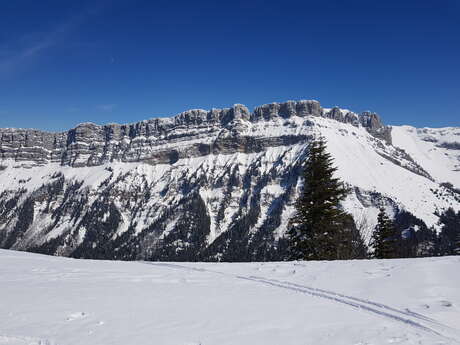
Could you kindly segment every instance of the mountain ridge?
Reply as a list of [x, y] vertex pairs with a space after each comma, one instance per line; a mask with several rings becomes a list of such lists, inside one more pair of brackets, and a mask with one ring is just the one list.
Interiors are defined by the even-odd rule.
[[36, 131], [51, 134], [62, 134], [75, 129], [78, 127], [86, 125], [92, 125], [100, 127], [112, 126], [129, 126], [136, 125], [147, 122], [152, 122], [157, 120], [162, 121], [174, 120], [175, 119], [191, 113], [214, 113], [227, 112], [237, 108], [244, 108], [246, 112], [252, 115], [257, 111], [271, 107], [278, 107], [283, 108], [294, 105], [306, 104], [313, 108], [320, 108], [316, 113], [310, 113], [317, 115], [329, 113], [338, 110], [344, 114], [350, 113], [355, 115], [357, 117], [362, 115], [371, 114], [378, 115], [378, 114], [369, 110], [364, 111], [359, 114], [348, 109], [340, 108], [338, 105], [330, 108], [321, 107], [320, 102], [316, 100], [301, 100], [297, 101], [293, 100], [288, 100], [284, 102], [276, 102], [268, 103], [257, 106], [254, 107], [252, 113], [244, 104], [236, 103], [230, 107], [205, 109], [203, 108], [191, 108], [174, 115], [157, 117], [153, 117], [138, 121], [125, 123], [109, 122], [104, 124], [100, 124], [90, 121], [86, 121], [79, 123], [67, 130], [55, 131], [35, 128], [13, 127], [0, 127], [0, 129], [9, 130], [15, 130]]
[[146, 120], [129, 125], [99, 125], [85, 124], [63, 133], [59, 138], [14, 130], [0, 130], [0, 247], [34, 251], [55, 255], [107, 259], [188, 260], [214, 260], [237, 261], [282, 259], [284, 247], [283, 237], [303, 183], [300, 175], [308, 144], [314, 137], [321, 136], [327, 140], [328, 148], [338, 169], [337, 175], [353, 190], [342, 206], [358, 220], [366, 220], [371, 228], [379, 207], [383, 205], [393, 216], [403, 211], [411, 213], [430, 226], [437, 225], [437, 213], [449, 207], [460, 210], [460, 199], [455, 190], [441, 183], [449, 182], [458, 188], [458, 151], [455, 144], [460, 135], [460, 129], [424, 131], [385, 126], [377, 114], [367, 113], [360, 115], [335, 108], [324, 110], [317, 101], [291, 101], [257, 106], [251, 114], [242, 104], [221, 110], [183, 112], [172, 118]]
[[[331, 118], [341, 122], [364, 126], [375, 135], [381, 135], [386, 141], [391, 141], [390, 128], [383, 125], [378, 114], [367, 112], [358, 115], [350, 111], [344, 112], [339, 108], [323, 110], [318, 101], [289, 101], [282, 103], [273, 103], [255, 107], [252, 113], [247, 108], [239, 103], [230, 108], [205, 110], [189, 110], [169, 118], [156, 118], [128, 124], [113, 124], [99, 125], [89, 122], [82, 123], [67, 131], [59, 132], [49, 132], [31, 129], [0, 129], [0, 155], [3, 159], [12, 158], [18, 160], [32, 160], [39, 164], [43, 164], [47, 161], [60, 161], [63, 165], [67, 164], [75, 166], [88, 165], [99, 165], [109, 160], [136, 161], [136, 157], [130, 157], [121, 153], [114, 157], [105, 155], [102, 159], [91, 159], [85, 162], [81, 162], [74, 156], [92, 151], [96, 153], [110, 151], [115, 141], [129, 141], [129, 145], [136, 146], [132, 141], [147, 139], [149, 145], [163, 145], [162, 139], [173, 140], [185, 133], [180, 133], [182, 128], [195, 126], [199, 136], [209, 134], [214, 129], [238, 130], [246, 122], [268, 121], [276, 118], [287, 119], [293, 116], [303, 117], [310, 116], [317, 116]], [[122, 143], [120, 150], [126, 149], [126, 143]], [[142, 157], [137, 157], [140, 162]]]

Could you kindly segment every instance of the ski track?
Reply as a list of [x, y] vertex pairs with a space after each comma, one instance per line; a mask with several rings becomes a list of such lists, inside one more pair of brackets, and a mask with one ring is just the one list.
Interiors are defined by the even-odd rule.
[[[325, 299], [351, 307], [357, 310], [363, 310], [374, 314], [412, 327], [423, 331], [432, 335], [436, 335], [446, 341], [452, 342], [456, 344], [460, 344], [458, 340], [445, 335], [436, 330], [422, 324], [419, 322], [426, 322], [432, 325], [455, 331], [457, 330], [441, 323], [436, 320], [415, 312], [407, 310], [401, 310], [384, 304], [339, 293], [329, 290], [320, 289], [285, 281], [254, 276], [244, 276], [201, 268], [189, 267], [178, 264], [154, 262], [142, 262], [154, 266], [168, 267], [197, 272], [217, 274], [238, 279], [254, 282], [292, 291], [299, 292], [308, 295]], [[389, 311], [404, 315], [405, 317], [400, 316], [389, 313]], [[415, 321], [406, 317], [411, 317], [417, 319]]]
[[425, 321], [430, 322], [439, 326], [444, 327], [451, 329], [453, 329], [448, 326], [441, 323], [434, 319], [418, 313], [408, 310], [401, 310], [387, 305], [382, 303], [376, 302], [366, 299], [359, 298], [339, 293], [333, 291], [316, 288], [298, 284], [287, 281], [280, 281], [280, 280], [264, 278], [264, 277], [251, 276], [251, 278], [266, 280], [278, 283], [296, 287], [306, 289], [339, 297], [348, 299], [354, 301], [371, 305], [380, 308], [384, 309], [419, 319]]
[[52, 345], [56, 345], [55, 343], [48, 341], [50, 340], [44, 339], [35, 338], [20, 336], [9, 336], [0, 334], [0, 345]]

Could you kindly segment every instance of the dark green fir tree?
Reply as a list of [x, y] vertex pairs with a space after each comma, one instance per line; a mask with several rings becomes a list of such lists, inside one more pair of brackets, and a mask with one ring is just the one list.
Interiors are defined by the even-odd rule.
[[372, 237], [372, 243], [374, 250], [373, 257], [379, 259], [390, 258], [394, 258], [398, 257], [398, 235], [392, 222], [386, 213], [384, 208], [382, 206], [378, 215], [377, 224], [374, 230]]
[[457, 237], [455, 246], [454, 251], [454, 255], [460, 255], [460, 229], [457, 234]]
[[440, 215], [439, 222], [442, 226], [440, 234], [440, 255], [453, 255], [460, 254], [459, 246], [460, 236], [460, 211], [456, 213], [452, 208], [448, 208], [445, 212]]
[[326, 150], [326, 141], [321, 138], [311, 142], [308, 148], [308, 154], [303, 173], [304, 185], [303, 191], [296, 204], [296, 213], [289, 223], [288, 235], [290, 258], [294, 260], [324, 260], [347, 259], [363, 254], [364, 244], [351, 216], [341, 209], [340, 202], [345, 199], [349, 191], [340, 180], [333, 176], [337, 169], [333, 164], [333, 160]]
[[460, 255], [460, 231], [458, 231], [457, 236], [457, 238], [455, 242], [454, 253], [454, 255]]

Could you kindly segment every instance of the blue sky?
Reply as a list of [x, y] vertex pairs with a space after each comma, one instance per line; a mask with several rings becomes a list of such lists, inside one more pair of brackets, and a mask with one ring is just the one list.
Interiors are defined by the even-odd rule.
[[378, 112], [387, 124], [405, 124], [436, 127], [460, 125], [460, 0], [344, 1], [151, 1], [138, 0], [52, 1], [47, 0], [35, 1], [16, 0], [0, 2], [0, 127], [30, 127], [51, 130], [65, 130], [85, 121], [126, 123], [159, 116], [169, 116], [191, 108], [227, 107], [240, 102], [251, 108], [261, 104], [292, 99], [318, 99], [325, 108], [337, 105], [359, 112], [369, 110]]

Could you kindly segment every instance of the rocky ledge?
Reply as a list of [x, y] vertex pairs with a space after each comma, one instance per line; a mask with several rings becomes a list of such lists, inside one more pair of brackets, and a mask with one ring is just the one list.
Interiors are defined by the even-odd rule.
[[237, 104], [230, 108], [206, 110], [199, 109], [189, 110], [169, 118], [157, 118], [130, 124], [117, 124], [97, 125], [93, 123], [83, 123], [66, 132], [54, 133], [31, 129], [0, 129], [0, 159], [12, 159], [23, 164], [41, 165], [53, 162], [71, 166], [93, 166], [115, 161], [127, 162], [166, 163], [173, 163], [180, 158], [198, 156], [213, 153], [256, 152], [266, 146], [291, 144], [306, 139], [301, 136], [293, 137], [265, 138], [259, 139], [242, 134], [247, 126], [255, 123], [311, 116], [329, 118], [356, 126], [363, 126], [373, 135], [391, 143], [391, 128], [384, 125], [377, 114], [369, 112], [358, 114], [335, 107], [330, 109], [322, 108], [319, 102], [312, 100], [303, 100], [267, 104], [257, 107], [251, 113], [245, 105]]

